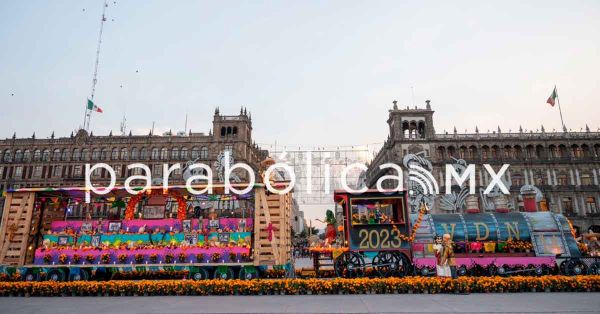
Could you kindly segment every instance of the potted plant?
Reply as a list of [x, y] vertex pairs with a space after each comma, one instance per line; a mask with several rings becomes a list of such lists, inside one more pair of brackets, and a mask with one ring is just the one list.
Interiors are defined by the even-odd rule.
[[64, 253], [59, 255], [58, 260], [60, 264], [67, 264], [68, 260], [68, 256]]
[[199, 254], [196, 254], [196, 259], [197, 263], [201, 263], [205, 261], [205, 255], [201, 253], [197, 253]]
[[182, 252], [178, 254], [178, 261], [181, 263], [185, 263], [187, 258], [187, 255], [183, 252]]
[[150, 253], [149, 259], [151, 263], [156, 264], [158, 261], [158, 255], [156, 253], [152, 253], [151, 255]]
[[220, 262], [219, 261], [221, 258], [221, 254], [217, 252], [215, 253], [213, 253], [211, 258], [214, 263]]
[[43, 258], [44, 263], [47, 264], [51, 264], [52, 260], [52, 255], [50, 254], [45, 254]]
[[95, 256], [91, 254], [88, 254], [86, 257], [86, 261], [90, 264], [94, 263], [95, 259]]
[[78, 254], [74, 254], [72, 257], [72, 262], [75, 264], [79, 264], [81, 261], [81, 256]]
[[145, 258], [143, 254], [138, 253], [136, 254], [135, 254], [134, 258], [136, 263], [139, 264], [143, 263]]
[[127, 255], [123, 253], [122, 253], [118, 255], [118, 260], [120, 264], [125, 264], [127, 260]]
[[106, 264], [110, 263], [111, 258], [109, 254], [107, 253], [105, 253], [101, 255], [100, 259], [102, 263], [102, 264]]
[[169, 264], [172, 263], [173, 263], [174, 259], [174, 255], [171, 253], [167, 253], [165, 256], [165, 263]]

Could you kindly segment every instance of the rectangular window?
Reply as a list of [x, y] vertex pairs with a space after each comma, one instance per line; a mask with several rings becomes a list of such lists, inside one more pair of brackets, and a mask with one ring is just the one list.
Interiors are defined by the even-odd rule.
[[23, 173], [23, 167], [21, 166], [17, 166], [16, 168], [15, 166], [15, 170], [14, 177], [17, 178], [21, 178]]
[[162, 172], [162, 165], [160, 164], [156, 164], [154, 165], [153, 166], [153, 176], [157, 176], [155, 177], [161, 176]]
[[115, 176], [116, 178], [121, 177], [121, 173], [122, 169], [121, 165], [114, 165], [111, 167], [113, 167], [115, 174]]
[[41, 177], [42, 173], [42, 166], [35, 166], [33, 170], [33, 177], [37, 178]]
[[80, 165], [76, 165], [74, 166], [73, 175], [76, 176], [81, 176], [82, 174], [82, 166]]
[[60, 177], [62, 172], [62, 166], [58, 166], [58, 165], [53, 167], [53, 172], [52, 177]]

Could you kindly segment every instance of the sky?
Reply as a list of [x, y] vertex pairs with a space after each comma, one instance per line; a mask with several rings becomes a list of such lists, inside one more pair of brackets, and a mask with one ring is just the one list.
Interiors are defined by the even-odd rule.
[[[109, 1], [101, 51], [95, 101], [105, 112], [93, 116], [90, 129], [96, 134], [117, 133], [123, 114], [133, 134], [147, 134], [154, 122], [156, 131], [183, 130], [186, 113], [188, 117], [188, 128], [195, 132], [208, 132], [216, 105], [225, 114], [237, 114], [242, 104], [251, 112], [256, 143], [294, 146], [360, 145], [383, 142], [388, 134], [386, 120], [394, 99], [402, 106], [423, 106], [426, 99], [432, 100], [436, 132], [452, 131], [495, 130], [499, 125], [503, 131], [536, 130], [542, 125], [548, 130], [561, 128], [558, 109], [545, 103], [556, 83], [566, 126], [577, 131], [588, 125], [595, 132], [600, 124], [600, 1], [204, 1], [164, 1]], [[0, 2], [0, 137], [29, 137], [35, 131], [37, 138], [68, 135], [82, 124], [86, 98], [90, 96], [102, 5], [102, 1], [7, 1]]]

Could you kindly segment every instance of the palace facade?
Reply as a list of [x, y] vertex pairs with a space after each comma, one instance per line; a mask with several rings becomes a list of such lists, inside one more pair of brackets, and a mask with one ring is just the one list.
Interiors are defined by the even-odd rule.
[[[112, 135], [97, 136], [82, 129], [68, 137], [55, 137], [54, 132], [50, 138], [40, 139], [34, 135], [30, 138], [18, 138], [14, 134], [12, 138], [0, 140], [0, 191], [28, 187], [52, 187], [85, 186], [85, 164], [107, 163], [115, 170], [118, 185], [122, 185], [127, 177], [137, 174], [126, 168], [129, 164], [142, 163], [150, 167], [153, 180], [162, 178], [163, 164], [181, 163], [183, 168], [187, 162], [204, 163], [212, 168], [214, 181], [219, 181], [217, 174], [220, 170], [218, 165], [223, 163], [223, 151], [229, 151], [235, 162], [243, 162], [258, 170], [260, 161], [267, 157], [268, 152], [259, 148], [252, 139], [252, 119], [245, 109], [241, 109], [240, 115], [221, 115], [218, 108], [214, 112], [212, 127], [208, 134], [189, 131], [178, 134], [166, 133], [162, 135], [149, 134], [145, 135]], [[92, 183], [102, 185], [107, 184], [110, 179], [108, 174], [103, 168], [92, 173]], [[169, 184], [185, 184], [182, 170], [171, 173]], [[246, 178], [245, 172], [241, 171], [238, 175], [243, 182]]]
[[[374, 189], [378, 178], [395, 172], [378, 167], [386, 162], [402, 165], [406, 157], [416, 156], [424, 158], [431, 167], [430, 171], [439, 185], [440, 194], [432, 197], [433, 212], [459, 212], [471, 209], [482, 212], [495, 210], [524, 211], [551, 211], [569, 216], [575, 226], [585, 229], [593, 225], [600, 225], [600, 132], [591, 132], [587, 126], [585, 131], [577, 132], [564, 131], [558, 132], [547, 132], [543, 127], [538, 131], [523, 131], [504, 133], [499, 127], [497, 131], [483, 133], [476, 129], [474, 133], [460, 134], [454, 129], [453, 133], [435, 133], [433, 118], [434, 113], [428, 100], [424, 109], [416, 108], [399, 109], [395, 101], [388, 118], [389, 135], [382, 148], [369, 165], [365, 177], [365, 184]], [[461, 187], [453, 187], [454, 195], [444, 196], [445, 186], [445, 167], [448, 163], [458, 165], [476, 164], [475, 177], [477, 196], [469, 198], [460, 193]], [[492, 180], [482, 164], [490, 164], [496, 172], [505, 164], [511, 165], [502, 178], [511, 195], [501, 196], [502, 200], [490, 200], [481, 193]], [[386, 180], [383, 187], [393, 187], [396, 183], [391, 180]], [[405, 182], [409, 175], [405, 170]]]

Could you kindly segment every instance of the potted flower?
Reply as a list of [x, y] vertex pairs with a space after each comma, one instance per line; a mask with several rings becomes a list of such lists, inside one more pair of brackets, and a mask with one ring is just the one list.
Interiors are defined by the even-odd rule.
[[66, 264], [68, 261], [68, 257], [65, 253], [59, 255], [58, 260], [60, 264]]
[[235, 262], [237, 259], [237, 254], [234, 252], [229, 252], [229, 258], [230, 262]]
[[173, 263], [174, 259], [174, 255], [171, 253], [167, 253], [165, 256], [165, 263], [169, 264], [172, 263]]
[[122, 253], [118, 255], [118, 260], [120, 264], [125, 264], [127, 260], [127, 255], [123, 253]]
[[151, 253], [153, 254], [150, 254], [149, 258], [150, 262], [156, 264], [158, 261], [158, 255], [155, 253]]
[[221, 254], [217, 252], [216, 252], [212, 254], [211, 258], [214, 263], [220, 262], [219, 261], [221, 258]]
[[79, 264], [81, 261], [81, 256], [78, 254], [74, 254], [72, 257], [72, 262], [75, 264]]
[[144, 259], [144, 255], [139, 253], [138, 253], [136, 254], [135, 254], [134, 258], [136, 263], [139, 264], [143, 263]]
[[107, 253], [105, 253], [101, 255], [100, 259], [102, 263], [102, 264], [106, 264], [110, 263], [111, 258], [109, 254]]
[[196, 259], [197, 263], [201, 263], [205, 261], [205, 255], [201, 253], [197, 253], [199, 254], [196, 254]]
[[50, 254], [45, 254], [43, 258], [44, 263], [47, 264], [51, 264], [52, 260], [52, 255]]
[[249, 253], [244, 252], [244, 253], [241, 254], [241, 257], [243, 261], [250, 261], [250, 257]]
[[95, 256], [91, 254], [88, 254], [86, 257], [86, 261], [91, 264], [95, 262]]
[[179, 253], [178, 257], [178, 261], [181, 263], [185, 263], [187, 258], [187, 255], [185, 253], [181, 252], [182, 253]]

